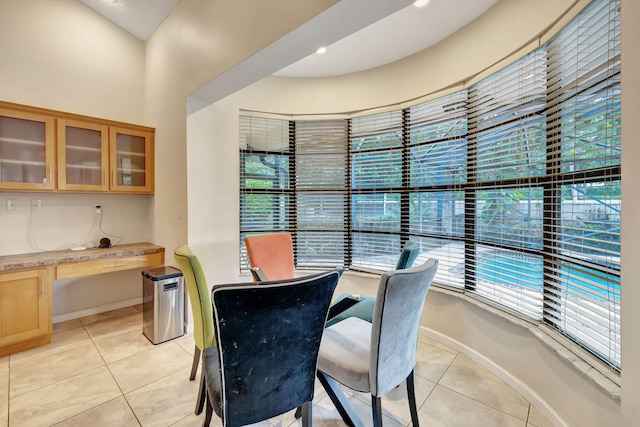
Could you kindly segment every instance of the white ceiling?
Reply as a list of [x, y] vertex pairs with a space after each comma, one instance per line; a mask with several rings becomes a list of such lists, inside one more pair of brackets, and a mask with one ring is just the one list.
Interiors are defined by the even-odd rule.
[[[276, 72], [275, 75], [295, 77], [315, 77], [340, 75], [365, 70], [398, 60], [432, 46], [452, 34], [478, 17], [495, 4], [499, 0], [431, 0], [429, 4], [422, 8], [408, 6], [330, 45], [324, 55], [313, 54]], [[145, 42], [180, 0], [79, 0], [86, 5]]]
[[84, 4], [127, 31], [142, 41], [146, 41], [154, 31], [177, 5], [180, 0], [79, 0]]
[[439, 42], [468, 24], [493, 6], [499, 0], [431, 0], [425, 7], [419, 8], [408, 6], [349, 36], [328, 46], [327, 52], [322, 55], [315, 54], [301, 60], [279, 71], [276, 75], [295, 77], [314, 77], [340, 75], [366, 70], [398, 60], [423, 50]]

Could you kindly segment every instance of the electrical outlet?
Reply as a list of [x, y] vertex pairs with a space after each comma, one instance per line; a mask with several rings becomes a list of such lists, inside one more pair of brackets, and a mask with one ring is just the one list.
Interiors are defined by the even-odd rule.
[[14, 199], [6, 199], [6, 210], [9, 211], [15, 211], [16, 209], [16, 200]]
[[42, 208], [42, 203], [41, 199], [31, 199], [31, 210], [34, 211], [40, 211]]
[[102, 205], [98, 204], [96, 204], [95, 207], [95, 213], [97, 214], [101, 214], [102, 212]]

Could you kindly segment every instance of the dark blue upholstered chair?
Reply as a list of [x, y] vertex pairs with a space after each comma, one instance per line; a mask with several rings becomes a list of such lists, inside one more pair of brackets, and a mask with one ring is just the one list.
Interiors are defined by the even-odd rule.
[[221, 418], [223, 426], [230, 427], [255, 423], [301, 407], [303, 426], [310, 426], [318, 352], [331, 299], [341, 273], [340, 269], [324, 273], [280, 281], [213, 286], [211, 296], [217, 341], [217, 345], [205, 349], [203, 363], [207, 389], [207, 408], [204, 426], [209, 425], [213, 411]]
[[[358, 317], [371, 323], [376, 299], [372, 296], [359, 296], [362, 300], [339, 314], [328, 320], [327, 326], [330, 326], [349, 317]], [[418, 243], [413, 240], [408, 240], [404, 245], [396, 265], [395, 270], [400, 270], [410, 268], [420, 252], [420, 247]], [[352, 294], [346, 293], [339, 296], [334, 303], [335, 304], [348, 297]]]
[[438, 261], [430, 258], [422, 265], [408, 269], [386, 272], [381, 276], [376, 299], [372, 324], [357, 317], [351, 317], [326, 328], [322, 341], [318, 363], [318, 378], [347, 425], [352, 426], [371, 425], [358, 419], [338, 383], [357, 391], [371, 394], [374, 427], [382, 427], [381, 397], [402, 383], [406, 382], [412, 426], [419, 427], [415, 397], [413, 373], [416, 362], [416, 350], [421, 317], [427, 293], [437, 269]]

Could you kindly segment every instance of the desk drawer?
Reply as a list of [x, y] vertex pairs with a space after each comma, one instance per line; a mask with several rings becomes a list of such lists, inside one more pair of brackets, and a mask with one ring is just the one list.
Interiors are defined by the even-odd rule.
[[128, 257], [106, 259], [65, 264], [61, 264], [57, 266], [56, 274], [56, 278], [60, 279], [112, 272], [138, 268], [162, 265], [164, 261], [162, 252]]

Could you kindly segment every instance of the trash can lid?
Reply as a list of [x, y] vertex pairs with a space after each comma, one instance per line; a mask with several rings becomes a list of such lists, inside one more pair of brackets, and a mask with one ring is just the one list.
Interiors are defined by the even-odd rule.
[[147, 278], [155, 281], [170, 278], [182, 276], [182, 272], [174, 267], [168, 266], [160, 266], [147, 269], [142, 271], [142, 275]]

